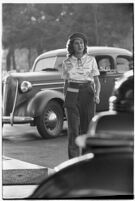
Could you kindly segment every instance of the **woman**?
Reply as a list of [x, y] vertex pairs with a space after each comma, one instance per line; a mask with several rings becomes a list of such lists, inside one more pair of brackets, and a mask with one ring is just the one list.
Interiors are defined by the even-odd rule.
[[68, 147], [68, 153], [69, 159], [80, 155], [79, 149], [75, 143], [75, 140], [78, 135], [86, 133], [88, 128], [89, 123], [94, 115], [95, 107], [95, 102], [98, 104], [100, 101], [99, 94], [100, 96], [100, 83], [98, 77], [99, 73], [96, 61], [94, 57], [87, 54], [87, 40], [85, 36], [81, 33], [73, 33], [69, 38], [67, 42], [67, 53], [68, 51], [67, 59], [63, 62], [62, 75], [65, 81], [65, 105], [67, 117], [68, 125], [68, 140], [69, 138]]

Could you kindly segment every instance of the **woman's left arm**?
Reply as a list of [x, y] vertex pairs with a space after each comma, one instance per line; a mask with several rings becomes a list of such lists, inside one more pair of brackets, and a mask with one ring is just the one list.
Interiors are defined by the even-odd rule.
[[95, 90], [95, 101], [98, 105], [100, 102], [100, 93], [101, 87], [100, 82], [98, 76], [94, 76]]

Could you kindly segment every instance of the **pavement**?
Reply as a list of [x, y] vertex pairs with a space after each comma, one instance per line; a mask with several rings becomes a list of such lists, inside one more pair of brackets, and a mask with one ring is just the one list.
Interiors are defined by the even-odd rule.
[[2, 197], [4, 200], [7, 199], [21, 199], [26, 198], [30, 195], [31, 195], [33, 191], [37, 188], [38, 184], [43, 180], [49, 175], [52, 173], [53, 173], [53, 169], [51, 169], [47, 167], [40, 166], [35, 164], [27, 163], [27, 162], [4, 156], [2, 158]]

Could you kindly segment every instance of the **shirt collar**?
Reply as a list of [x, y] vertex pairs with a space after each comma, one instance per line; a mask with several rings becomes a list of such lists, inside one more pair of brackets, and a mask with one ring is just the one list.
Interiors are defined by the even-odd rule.
[[[74, 59], [72, 60], [77, 61], [79, 59], [73, 55], [72, 54], [71, 59]], [[84, 54], [81, 58], [81, 60], [84, 60], [87, 56], [87, 54]]]

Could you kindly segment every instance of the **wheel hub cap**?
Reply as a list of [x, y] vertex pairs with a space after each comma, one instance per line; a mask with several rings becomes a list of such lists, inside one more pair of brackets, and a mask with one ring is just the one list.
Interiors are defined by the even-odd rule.
[[47, 123], [49, 128], [52, 129], [54, 129], [57, 123], [57, 115], [53, 112], [49, 112], [48, 115], [48, 123]]

